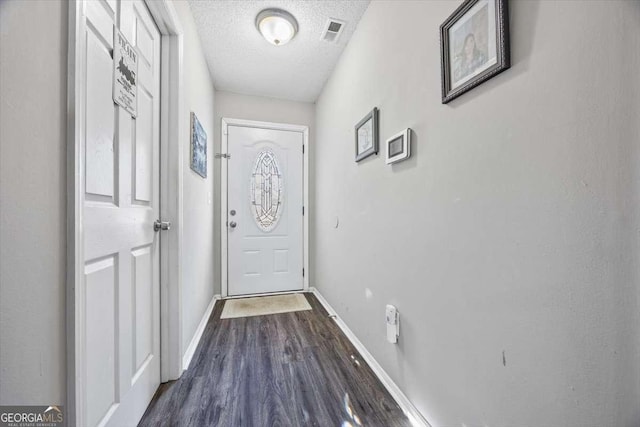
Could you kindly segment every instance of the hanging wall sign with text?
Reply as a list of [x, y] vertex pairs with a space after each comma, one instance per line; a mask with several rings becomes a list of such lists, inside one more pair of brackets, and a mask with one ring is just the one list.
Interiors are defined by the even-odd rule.
[[138, 54], [133, 45], [129, 43], [122, 33], [114, 26], [114, 48], [113, 59], [114, 67], [113, 90], [113, 101], [126, 109], [134, 118], [137, 116], [137, 84]]

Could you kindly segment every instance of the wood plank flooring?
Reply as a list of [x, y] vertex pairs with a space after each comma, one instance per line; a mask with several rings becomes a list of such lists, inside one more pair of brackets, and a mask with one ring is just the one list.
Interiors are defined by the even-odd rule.
[[160, 386], [138, 426], [221, 426], [225, 427], [300, 426], [344, 427], [349, 426], [409, 426], [410, 422], [357, 351], [313, 295], [307, 292], [306, 298], [314, 310], [245, 318], [220, 320], [224, 301], [217, 302], [189, 368], [180, 379]]

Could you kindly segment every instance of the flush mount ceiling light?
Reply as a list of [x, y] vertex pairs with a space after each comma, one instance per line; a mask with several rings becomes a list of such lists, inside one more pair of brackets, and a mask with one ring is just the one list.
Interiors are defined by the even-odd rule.
[[256, 16], [256, 26], [259, 31], [266, 40], [273, 45], [280, 46], [289, 42], [296, 34], [298, 30], [298, 25], [296, 19], [289, 13], [280, 9], [265, 9]]

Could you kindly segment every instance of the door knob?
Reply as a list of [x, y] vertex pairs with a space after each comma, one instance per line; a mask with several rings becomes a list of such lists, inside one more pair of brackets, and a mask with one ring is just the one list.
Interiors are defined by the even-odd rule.
[[232, 228], [236, 228], [237, 224], [235, 221], [231, 221], [229, 224], [229, 227]]
[[154, 222], [153, 227], [155, 232], [157, 232], [161, 230], [169, 230], [171, 226], [171, 222], [167, 221], [160, 221], [159, 219]]

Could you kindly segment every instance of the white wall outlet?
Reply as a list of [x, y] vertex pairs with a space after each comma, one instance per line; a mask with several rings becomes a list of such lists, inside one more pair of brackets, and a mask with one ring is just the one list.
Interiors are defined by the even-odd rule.
[[386, 318], [387, 340], [391, 343], [397, 343], [399, 335], [399, 313], [396, 307], [392, 305], [386, 305]]

